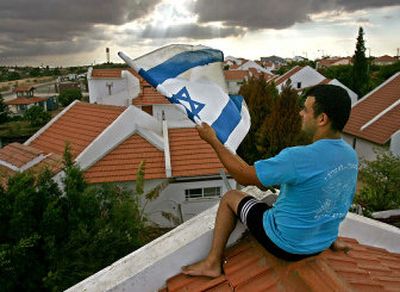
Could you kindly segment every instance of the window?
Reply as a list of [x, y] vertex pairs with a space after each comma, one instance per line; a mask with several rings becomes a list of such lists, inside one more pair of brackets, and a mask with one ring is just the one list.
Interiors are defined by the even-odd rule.
[[187, 199], [206, 198], [211, 198], [220, 197], [221, 193], [221, 187], [205, 187], [207, 188], [203, 188], [187, 189], [185, 191], [185, 198]]
[[297, 89], [300, 89], [301, 87], [301, 82], [297, 82]]

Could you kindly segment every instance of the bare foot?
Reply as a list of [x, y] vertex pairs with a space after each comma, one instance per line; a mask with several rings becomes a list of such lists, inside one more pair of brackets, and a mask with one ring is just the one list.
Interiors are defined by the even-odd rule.
[[188, 266], [182, 267], [182, 273], [186, 275], [197, 276], [205, 276], [215, 278], [221, 275], [222, 273], [221, 262], [211, 263], [206, 260], [204, 260], [197, 263]]
[[331, 244], [330, 249], [334, 251], [345, 251], [343, 252], [348, 253], [351, 249], [352, 248], [348, 245], [338, 240], [335, 241], [335, 242]]

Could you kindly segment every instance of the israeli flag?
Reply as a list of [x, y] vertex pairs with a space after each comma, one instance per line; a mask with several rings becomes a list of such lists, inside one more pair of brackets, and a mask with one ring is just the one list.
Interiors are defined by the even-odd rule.
[[207, 123], [214, 129], [219, 140], [234, 153], [250, 129], [250, 116], [245, 102], [242, 96], [229, 96], [223, 72], [223, 55], [221, 51], [202, 46], [197, 46], [174, 44], [156, 50], [133, 60], [126, 53], [118, 52], [119, 56], [140, 75], [153, 86], [172, 103], [177, 105], [195, 124]]

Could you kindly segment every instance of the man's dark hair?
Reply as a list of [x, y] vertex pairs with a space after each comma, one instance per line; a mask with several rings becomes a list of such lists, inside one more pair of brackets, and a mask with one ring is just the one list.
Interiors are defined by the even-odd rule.
[[306, 96], [311, 96], [315, 97], [315, 102], [313, 107], [314, 113], [314, 117], [318, 116], [319, 114], [324, 113], [328, 116], [331, 122], [331, 128], [336, 131], [342, 131], [349, 118], [351, 109], [351, 100], [347, 91], [340, 86], [332, 85], [317, 85], [312, 87], [306, 92]]

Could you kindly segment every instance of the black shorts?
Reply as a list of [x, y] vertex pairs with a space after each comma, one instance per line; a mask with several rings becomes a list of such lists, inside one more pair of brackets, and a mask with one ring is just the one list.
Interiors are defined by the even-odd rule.
[[263, 247], [272, 254], [277, 257], [289, 261], [296, 261], [312, 256], [319, 254], [320, 253], [312, 254], [294, 254], [287, 252], [279, 247], [273, 243], [267, 235], [264, 229], [263, 224], [263, 216], [266, 210], [270, 209], [272, 207], [265, 203], [251, 196], [245, 196], [239, 203], [237, 211], [237, 215], [242, 223], [248, 228], [250, 232]]

